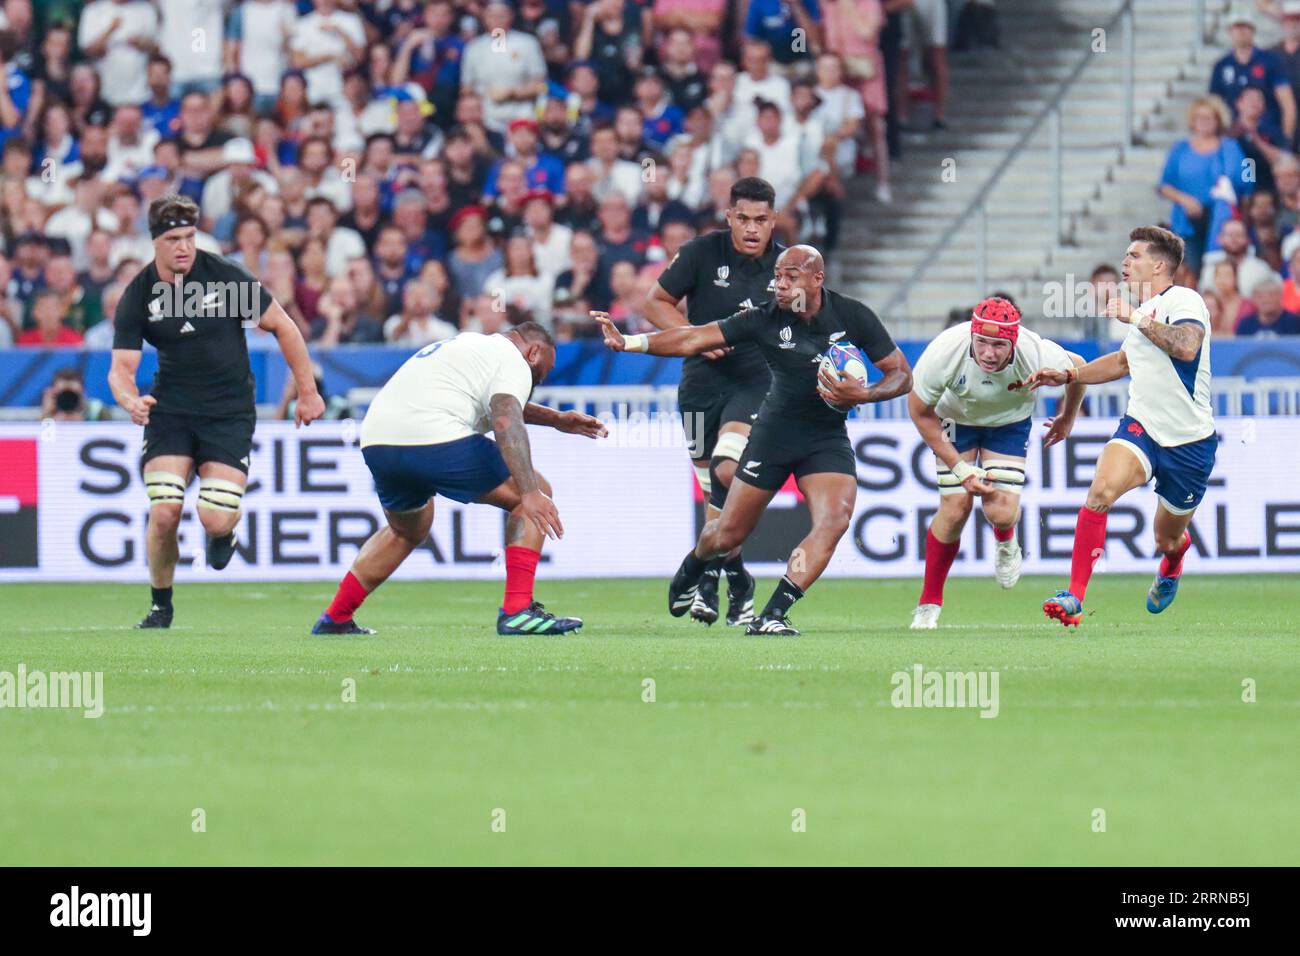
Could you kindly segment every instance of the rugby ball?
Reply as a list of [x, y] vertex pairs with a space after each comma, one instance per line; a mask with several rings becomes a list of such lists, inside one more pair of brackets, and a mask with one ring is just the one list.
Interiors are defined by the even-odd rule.
[[[837, 372], [856, 378], [865, 387], [868, 381], [868, 372], [866, 359], [859, 349], [850, 343], [837, 342], [831, 344], [820, 360], [819, 372], [824, 369], [832, 373]], [[825, 400], [828, 406], [842, 414], [851, 411], [852, 406], [842, 407]]]

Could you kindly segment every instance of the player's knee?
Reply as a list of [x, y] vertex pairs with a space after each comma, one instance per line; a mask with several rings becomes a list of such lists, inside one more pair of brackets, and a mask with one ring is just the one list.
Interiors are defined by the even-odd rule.
[[820, 535], [833, 540], [839, 540], [847, 531], [852, 519], [852, 504], [847, 504], [843, 506], [826, 510], [814, 520], [812, 532], [816, 535]]
[[1175, 552], [1181, 548], [1182, 542], [1182, 533], [1175, 536], [1164, 534], [1157, 531], [1155, 535], [1155, 542], [1157, 550], [1163, 554], [1167, 554]]
[[969, 518], [973, 508], [973, 498], [967, 494], [956, 494], [954, 495], [943, 495], [940, 499], [940, 511], [951, 521], [963, 522]]
[[725, 514], [718, 519], [715, 534], [714, 549], [720, 552], [728, 552], [741, 545], [744, 540], [743, 530], [737, 523], [727, 520]]
[[149, 516], [149, 528], [167, 535], [175, 533], [179, 526], [183, 507], [181, 503], [160, 503], [156, 502], [151, 505]]
[[1018, 515], [1018, 501], [991, 501], [986, 500], [983, 506], [984, 517], [993, 525], [999, 527], [1007, 527], [1012, 525], [1016, 522]]
[[205, 477], [200, 480], [198, 503], [198, 512], [202, 525], [209, 534], [218, 536], [226, 534], [238, 523], [244, 488], [241, 484], [230, 480], [212, 477]]

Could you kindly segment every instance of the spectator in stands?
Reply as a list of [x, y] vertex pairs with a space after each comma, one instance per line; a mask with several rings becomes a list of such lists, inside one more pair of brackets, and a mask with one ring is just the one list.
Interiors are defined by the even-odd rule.
[[180, 129], [180, 99], [172, 95], [172, 70], [170, 61], [160, 54], [154, 54], [148, 59], [147, 74], [148, 97], [140, 104], [144, 120], [163, 138], [174, 136]]
[[645, 175], [651, 165], [661, 165], [665, 161], [662, 152], [645, 137], [645, 124], [642, 112], [636, 105], [625, 104], [616, 109], [614, 127], [618, 142], [618, 151], [621, 158], [638, 165]]
[[[1211, 281], [1207, 290], [1214, 292], [1219, 301], [1221, 311], [1218, 325], [1212, 325], [1211, 332], [1213, 336], [1228, 337], [1233, 336], [1238, 320], [1253, 311], [1256, 306], [1242, 295], [1235, 265], [1228, 260], [1222, 260], [1212, 267]], [[1203, 277], [1201, 285], [1204, 290], [1207, 286]]]
[[671, 102], [662, 79], [654, 67], [645, 67], [637, 79], [634, 88], [636, 105], [642, 120], [641, 139], [655, 150], [662, 151], [670, 140], [683, 130], [684, 112]]
[[712, 68], [709, 77], [705, 114], [712, 118], [711, 136], [707, 139], [692, 130], [692, 143], [697, 149], [708, 146], [707, 167], [715, 168], [733, 161], [741, 143], [753, 128], [754, 114], [752, 102], [743, 105], [736, 95], [737, 73], [735, 66], [727, 61], [721, 61]]
[[56, 20], [50, 23], [41, 42], [39, 55], [35, 60], [30, 78], [32, 82], [32, 98], [29, 109], [39, 114], [45, 102], [57, 100], [65, 103], [71, 101], [71, 73], [74, 48], [72, 27], [66, 20]]
[[591, 158], [587, 164], [593, 174], [592, 194], [599, 201], [614, 191], [622, 194], [628, 204], [633, 205], [639, 200], [642, 184], [641, 166], [620, 157], [618, 136], [613, 126], [605, 125], [593, 130], [591, 141]]
[[326, 244], [326, 270], [331, 277], [343, 272], [349, 260], [368, 254], [365, 245], [359, 234], [338, 224], [338, 214], [333, 204], [324, 196], [318, 196], [306, 202], [308, 235], [321, 238]]
[[1273, 272], [1257, 280], [1250, 294], [1256, 310], [1241, 319], [1237, 324], [1235, 332], [1239, 336], [1273, 337], [1280, 335], [1300, 335], [1300, 315], [1284, 310], [1282, 304], [1282, 278]]
[[66, 367], [56, 370], [50, 385], [43, 390], [40, 411], [41, 420], [70, 421], [101, 421], [110, 418], [104, 401], [86, 396], [84, 374], [80, 368]]
[[1273, 125], [1266, 115], [1263, 93], [1256, 87], [1247, 87], [1239, 94], [1236, 105], [1236, 120], [1228, 133], [1237, 141], [1247, 159], [1252, 160], [1255, 179], [1254, 189], [1270, 191], [1275, 188], [1272, 166], [1290, 147], [1279, 127]]
[[661, 77], [669, 99], [684, 115], [705, 101], [708, 91], [708, 81], [706, 76], [699, 68], [695, 60], [693, 35], [690, 30], [679, 26], [668, 30], [663, 43], [660, 64]]
[[50, 289], [40, 289], [33, 298], [32, 311], [34, 327], [18, 336], [15, 343], [19, 347], [76, 347], [82, 344], [82, 334], [64, 323], [63, 297], [57, 291]]
[[1238, 281], [1243, 289], [1248, 289], [1256, 279], [1271, 271], [1265, 263], [1257, 257], [1249, 241], [1249, 235], [1244, 223], [1236, 219], [1228, 219], [1223, 224], [1218, 233], [1218, 249], [1204, 255], [1201, 276], [1201, 286], [1213, 282], [1213, 269], [1216, 263], [1223, 260], [1230, 261], [1237, 270]]
[[1258, 221], [1253, 228], [1253, 243], [1257, 256], [1274, 271], [1281, 273], [1284, 269], [1281, 241], [1275, 221], [1270, 219]]
[[650, 237], [648, 233], [633, 226], [630, 205], [620, 192], [612, 192], [601, 201], [598, 216], [600, 229], [598, 234], [601, 259], [607, 266], [612, 267], [613, 263], [624, 260], [631, 261], [638, 270], [644, 263]]
[[350, 278], [345, 274], [333, 277], [330, 281], [326, 293], [320, 297], [318, 304], [319, 317], [312, 323], [312, 343], [324, 348], [344, 344], [363, 344], [383, 341], [383, 332], [379, 321], [371, 315], [362, 313], [357, 293]]
[[452, 206], [458, 208], [479, 201], [483, 196], [488, 172], [491, 166], [488, 160], [474, 149], [472, 137], [466, 127], [458, 125], [452, 127], [446, 137], [443, 154], [448, 182], [448, 192]]
[[486, 229], [488, 212], [484, 207], [475, 205], [462, 208], [451, 218], [450, 227], [453, 235], [454, 247], [448, 258], [448, 266], [455, 283], [465, 297], [476, 297], [483, 291], [486, 278], [503, 265], [502, 255], [492, 242]]
[[597, 0], [584, 8], [573, 46], [573, 56], [578, 61], [589, 64], [596, 77], [599, 99], [606, 103], [623, 102], [631, 96], [631, 75], [641, 66], [644, 43], [642, 13], [638, 5], [620, 0]]
[[811, 179], [819, 173], [824, 177], [824, 170], [814, 165], [821, 145], [820, 137], [805, 149], [793, 120], [790, 124], [783, 124], [781, 109], [777, 104], [760, 100], [757, 113], [757, 128], [746, 140], [745, 147], [756, 152], [758, 156], [758, 167], [754, 174], [772, 183], [776, 196], [776, 208], [780, 210], [793, 207], [806, 200], [817, 189]]
[[384, 288], [379, 282], [371, 258], [363, 255], [349, 261], [345, 273], [349, 279], [356, 294], [359, 311], [364, 315], [374, 317], [379, 323], [382, 332], [382, 323], [391, 312], [395, 312], [400, 306], [400, 298], [393, 302], [389, 300]]
[[[1280, 3], [1272, 4], [1272, 9], [1265, 11], [1281, 19], [1282, 39], [1269, 50], [1280, 59], [1294, 96], [1300, 96], [1300, 55], [1300, 0], [1284, 0]], [[1297, 144], [1290, 141], [1287, 148], [1295, 148]]]
[[1244, 154], [1236, 141], [1224, 135], [1231, 121], [1226, 106], [1216, 96], [1197, 98], [1188, 111], [1189, 137], [1175, 144], [1167, 156], [1158, 191], [1160, 195], [1172, 202], [1171, 229], [1185, 240], [1185, 260], [1199, 268], [1207, 252], [1219, 249], [1218, 237], [1225, 223], [1232, 218], [1234, 205], [1238, 196], [1249, 192], [1252, 184], [1245, 180]]
[[451, 216], [439, 213], [437, 217], [438, 224], [435, 228], [430, 208], [431, 203], [424, 193], [416, 189], [408, 188], [402, 190], [394, 201], [392, 221], [402, 232], [406, 242], [409, 256], [417, 260], [440, 259], [446, 255], [448, 245], [446, 236], [450, 229]]
[[0, 36], [0, 76], [3, 80], [0, 84], [0, 145], [13, 137], [21, 136], [32, 100], [32, 85], [29, 75], [12, 59], [14, 40], [12, 33], [2, 32]]
[[1091, 272], [1085, 292], [1084, 312], [1083, 317], [1087, 319], [1087, 328], [1083, 330], [1088, 337], [1100, 341], [1121, 341], [1127, 334], [1127, 325], [1116, 319], [1107, 319], [1104, 313], [1107, 305], [1112, 298], [1119, 294], [1120, 276], [1117, 270], [1108, 263], [1099, 263]]
[[[129, 103], [138, 104], [148, 98], [147, 71], [149, 56], [157, 50], [155, 38], [159, 35], [159, 23], [155, 6], [143, 0], [93, 0], [82, 11], [78, 27], [78, 46], [85, 57], [97, 70], [104, 99], [113, 106]], [[212, 38], [212, 44], [218, 46], [222, 30], [218, 29]]]
[[[536, 119], [528, 117], [512, 120], [508, 125], [508, 155], [523, 168], [527, 188], [544, 189], [556, 194], [562, 193], [564, 189], [564, 165], [558, 158], [550, 154], [538, 152], [540, 128]], [[503, 161], [499, 161], [488, 174], [484, 195], [494, 198], [498, 193], [497, 179]]]
[[821, 51], [822, 41], [820, 26], [821, 15], [818, 0], [750, 0], [744, 24], [744, 36], [767, 42], [777, 67], [791, 80], [811, 74], [812, 62], [811, 57]]
[[1298, 281], [1300, 277], [1300, 245], [1297, 245], [1291, 252], [1288, 262], [1288, 275], [1283, 284], [1283, 309], [1300, 314], [1300, 285]]
[[355, 65], [364, 62], [366, 38], [363, 23], [356, 14], [340, 9], [337, 0], [313, 0], [313, 12], [298, 19], [293, 26], [289, 42], [291, 66], [296, 70], [302, 71], [306, 86], [306, 98], [309, 103], [329, 103], [342, 109], [347, 103], [343, 95], [343, 72]]
[[572, 266], [557, 277], [555, 285], [553, 316], [556, 335], [563, 338], [599, 334], [598, 326], [590, 321], [588, 312], [592, 310], [607, 311], [612, 297], [608, 282], [606, 265], [602, 262], [595, 236], [588, 231], [575, 231], [571, 244], [570, 255]]
[[101, 319], [100, 304], [97, 300], [89, 300], [84, 289], [78, 285], [76, 271], [69, 254], [53, 253], [45, 266], [43, 289], [59, 295], [59, 306], [65, 323], [71, 328], [82, 333]]
[[570, 165], [566, 170], [566, 189], [562, 203], [556, 208], [555, 221], [575, 231], [580, 230], [593, 231], [598, 228], [598, 203], [593, 191], [596, 181], [596, 177], [591, 167], [583, 162]]
[[1300, 161], [1293, 154], [1282, 154], [1274, 164], [1272, 169], [1278, 200], [1278, 224], [1280, 232], [1285, 235], [1293, 231], [1300, 223]]
[[[948, 13], [946, 0], [913, 0], [904, 22], [903, 43], [899, 63], [901, 72], [898, 81], [900, 87], [905, 93], [899, 98], [900, 110], [898, 121], [904, 126], [908, 124], [910, 102], [908, 70], [910, 49], [919, 49], [929, 80], [933, 106], [932, 129], [945, 129], [946, 103], [949, 83], [947, 54], [948, 34]], [[856, 3], [862, 10], [862, 0], [833, 0], [846, 9]]]
[[555, 281], [555, 275], [539, 270], [533, 254], [532, 240], [522, 231], [508, 238], [505, 246], [504, 265], [487, 278], [484, 288], [498, 303], [511, 304], [529, 312], [533, 319], [549, 329], [552, 323], [551, 313]]
[[12, 270], [10, 285], [12, 292], [20, 301], [26, 302], [38, 291], [44, 287], [44, 269], [50, 257], [50, 248], [44, 236], [38, 233], [27, 232], [19, 234], [11, 246], [13, 251]]
[[742, 47], [741, 65], [745, 69], [736, 75], [733, 95], [738, 114], [738, 119], [746, 130], [752, 130], [757, 117], [758, 101], [771, 102], [777, 106], [782, 116], [790, 115], [792, 109], [790, 99], [790, 81], [771, 67], [771, 49], [765, 41], [751, 39], [745, 41]]
[[21, 331], [23, 303], [12, 294], [12, 271], [9, 259], [0, 254], [0, 349], [11, 347]]
[[[107, 351], [112, 350], [115, 331], [115, 312], [125, 286], [116, 282], [112, 282], [103, 288], [100, 298], [103, 316], [102, 320], [86, 331], [83, 338], [83, 347], [88, 350]], [[147, 343], [144, 348], [153, 348]]]
[[403, 295], [403, 288], [418, 273], [418, 261], [409, 255], [405, 237], [401, 229], [394, 225], [388, 225], [381, 229], [377, 243], [373, 246], [374, 252], [373, 266], [376, 278], [387, 300], [383, 313], [386, 317], [400, 311]]
[[534, 258], [540, 271], [557, 276], [570, 266], [569, 251], [573, 233], [571, 229], [554, 221], [554, 198], [547, 190], [531, 190], [525, 197], [523, 210], [525, 226], [531, 239]]
[[1267, 114], [1272, 123], [1281, 127], [1288, 143], [1295, 142], [1296, 126], [1296, 100], [1282, 61], [1275, 53], [1255, 47], [1255, 26], [1253, 18], [1249, 13], [1241, 12], [1231, 18], [1228, 25], [1232, 49], [1215, 63], [1212, 72], [1209, 92], [1220, 97], [1226, 103], [1235, 104], [1241, 89], [1253, 86], [1262, 90], [1267, 104]]
[[641, 202], [632, 213], [631, 220], [632, 231], [652, 235], [659, 234], [665, 225], [675, 221], [689, 223], [693, 221], [693, 211], [680, 201], [670, 199], [668, 195], [669, 179], [663, 174], [649, 178], [644, 185]]
[[[73, 65], [70, 82], [72, 98], [70, 104], [73, 116], [73, 128], [80, 133], [87, 127], [107, 125], [111, 117], [112, 107], [100, 94], [101, 86], [100, 74], [88, 63], [83, 62]], [[81, 23], [85, 23], [84, 13]]]
[[411, 282], [404, 287], [400, 312], [388, 318], [383, 327], [384, 339], [391, 346], [413, 349], [419, 349], [431, 343], [455, 336], [459, 330], [457, 326], [441, 318], [435, 311], [434, 298], [427, 286], [418, 282]]
[[[885, 120], [889, 105], [882, 55], [879, 44], [880, 32], [885, 22], [880, 0], [832, 0], [823, 11], [828, 50], [840, 56], [848, 84], [856, 88], [861, 97], [873, 145], [873, 164], [877, 183], [875, 192], [876, 200], [884, 205], [892, 202]], [[935, 118], [942, 118], [937, 110]]]
[[512, 28], [514, 13], [512, 7], [503, 0], [488, 0], [482, 15], [484, 33], [466, 45], [461, 66], [461, 85], [482, 97], [483, 122], [488, 129], [502, 134], [512, 119], [533, 117], [533, 100], [545, 89], [547, 75], [546, 66], [540, 45], [535, 37]]
[[286, 38], [293, 36], [298, 15], [294, 4], [288, 0], [246, 0], [232, 8], [225, 34], [229, 58], [240, 73], [249, 78], [252, 84], [254, 112], [263, 116], [273, 109], [279, 96], [281, 76], [290, 68]]

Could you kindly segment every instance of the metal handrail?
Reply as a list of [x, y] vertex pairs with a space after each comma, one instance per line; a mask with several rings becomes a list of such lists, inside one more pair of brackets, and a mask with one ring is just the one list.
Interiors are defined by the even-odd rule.
[[[923, 276], [972, 217], [978, 214], [976, 278], [980, 296], [987, 290], [987, 201], [1010, 165], [1018, 158], [1027, 144], [1039, 131], [1045, 121], [1049, 121], [1053, 170], [1052, 181], [1052, 220], [1056, 243], [1062, 240], [1062, 181], [1063, 151], [1061, 145], [1060, 105], [1088, 65], [1094, 61], [1094, 54], [1089, 51], [1084, 54], [1049, 102], [1036, 114], [1030, 126], [1009, 149], [956, 221], [930, 248], [908, 277], [897, 288], [884, 307], [883, 314], [892, 317], [900, 304], [905, 306], [912, 288]], [[1102, 28], [1108, 34], [1116, 23], [1121, 23], [1124, 78], [1124, 100], [1122, 149], [1125, 155], [1134, 141], [1134, 66], [1135, 48], [1133, 24], [1133, 0], [1125, 0]], [[1204, 28], [1204, 0], [1198, 0], [1197, 7], [1202, 33]]]

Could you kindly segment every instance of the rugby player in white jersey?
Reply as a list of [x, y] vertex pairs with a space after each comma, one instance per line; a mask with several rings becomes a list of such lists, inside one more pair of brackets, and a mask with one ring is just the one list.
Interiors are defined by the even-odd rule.
[[1076, 525], [1070, 586], [1043, 603], [1046, 616], [1077, 627], [1082, 617], [1082, 604], [1094, 564], [1104, 552], [1107, 512], [1120, 497], [1154, 479], [1158, 502], [1153, 526], [1156, 548], [1163, 556], [1146, 601], [1148, 611], [1158, 614], [1174, 602], [1191, 538], [1187, 529], [1207, 487], [1218, 445], [1211, 405], [1210, 321], [1206, 304], [1196, 290], [1173, 285], [1172, 278], [1182, 261], [1184, 240], [1166, 229], [1153, 226], [1133, 229], [1122, 266], [1123, 285], [1139, 306], [1116, 294], [1104, 312], [1132, 326], [1119, 350], [1073, 370], [1043, 369], [1033, 375], [1030, 387], [1071, 383], [1096, 384], [1130, 376], [1128, 407], [1111, 441], [1105, 446]]
[[[1016, 536], [1034, 403], [1033, 393], [1020, 385], [1042, 367], [1065, 370], [1085, 364], [1082, 358], [1020, 325], [1020, 311], [1008, 299], [991, 297], [976, 305], [971, 320], [942, 331], [926, 348], [915, 367], [907, 408], [918, 430], [936, 457], [940, 504], [926, 535], [924, 586], [910, 626], [915, 630], [935, 628], [942, 610], [944, 584], [960, 547], [960, 538], [977, 496], [995, 537], [995, 578], [1004, 589], [1013, 587], [1021, 574], [1022, 552]], [[1048, 425], [1043, 441], [1049, 447], [1070, 435], [1085, 389], [1077, 381], [1068, 386], [1064, 402]]]
[[372, 634], [352, 619], [357, 607], [427, 538], [433, 518], [435, 494], [457, 501], [490, 504], [507, 511], [505, 551], [506, 595], [496, 621], [498, 634], [562, 634], [582, 627], [580, 618], [558, 618], [533, 599], [533, 583], [544, 537], [562, 538], [563, 528], [546, 479], [533, 468], [526, 424], [542, 425], [595, 438], [607, 434], [601, 421], [576, 411], [561, 412], [529, 402], [534, 386], [542, 382], [555, 363], [555, 346], [547, 330], [533, 322], [525, 322], [500, 335], [466, 333], [425, 347], [406, 361], [380, 391], [369, 408], [361, 428], [360, 443], [388, 523], [364, 544], [333, 600], [312, 629], [312, 634]]

